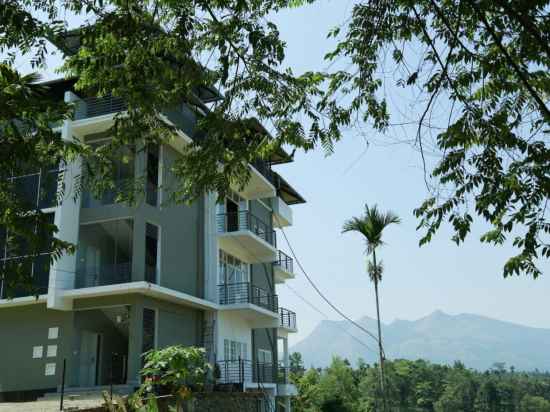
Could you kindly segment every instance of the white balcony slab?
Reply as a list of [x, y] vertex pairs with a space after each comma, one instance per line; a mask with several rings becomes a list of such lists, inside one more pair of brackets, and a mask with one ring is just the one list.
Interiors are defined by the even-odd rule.
[[277, 252], [276, 248], [250, 230], [238, 230], [238, 231], [218, 233], [218, 239], [219, 247], [227, 252], [243, 261], [250, 263], [270, 263], [276, 260], [277, 256]]

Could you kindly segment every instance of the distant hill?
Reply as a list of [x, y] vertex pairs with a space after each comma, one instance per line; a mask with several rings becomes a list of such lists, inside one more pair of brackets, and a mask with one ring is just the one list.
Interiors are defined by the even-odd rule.
[[[468, 367], [480, 370], [488, 369], [496, 362], [503, 362], [520, 370], [530, 371], [536, 369], [543, 371], [550, 371], [550, 329], [539, 329], [470, 314], [450, 315], [438, 311], [415, 321], [397, 320], [382, 327], [382, 331], [385, 351], [388, 358], [425, 359], [434, 363], [451, 364], [458, 359]], [[302, 354], [306, 367], [313, 366], [317, 367], [328, 366], [334, 354], [356, 363], [360, 357], [369, 363], [376, 362], [376, 342], [344, 321], [322, 321], [309, 336], [290, 349]], [[357, 322], [376, 335], [376, 320], [365, 316]], [[341, 329], [347, 330], [370, 346], [373, 350], [367, 349]]]

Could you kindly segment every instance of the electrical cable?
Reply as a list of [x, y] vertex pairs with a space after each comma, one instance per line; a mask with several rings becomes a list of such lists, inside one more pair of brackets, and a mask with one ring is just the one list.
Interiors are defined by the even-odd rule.
[[335, 311], [343, 318], [349, 322], [354, 326], [364, 332], [378, 343], [378, 339], [375, 335], [359, 324], [351, 319], [346, 315], [329, 300], [320, 290], [317, 286], [312, 280], [303, 267], [300, 261], [296, 255], [292, 246], [289, 241], [283, 228], [280, 226], [279, 228], [281, 231], [290, 250], [300, 269], [310, 284], [323, 300]]

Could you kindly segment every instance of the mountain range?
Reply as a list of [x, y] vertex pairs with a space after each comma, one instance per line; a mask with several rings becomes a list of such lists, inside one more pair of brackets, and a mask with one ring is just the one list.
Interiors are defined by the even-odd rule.
[[[388, 359], [424, 359], [433, 363], [448, 364], [460, 361], [470, 368], [481, 370], [489, 369], [497, 362], [504, 362], [518, 370], [531, 371], [537, 369], [543, 371], [550, 371], [550, 329], [534, 328], [472, 314], [449, 315], [441, 311], [436, 311], [429, 315], [414, 321], [398, 320], [382, 325], [382, 333], [385, 353]], [[377, 362], [377, 342], [345, 321], [326, 321], [320, 322], [311, 334], [291, 348], [291, 352], [301, 352], [305, 366], [325, 367], [329, 364], [335, 354], [355, 364], [360, 358], [369, 363]], [[376, 335], [376, 320], [368, 317], [364, 317], [356, 322]]]

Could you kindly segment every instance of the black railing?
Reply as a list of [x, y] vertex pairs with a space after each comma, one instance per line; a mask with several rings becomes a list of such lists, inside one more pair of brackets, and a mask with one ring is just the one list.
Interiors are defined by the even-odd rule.
[[75, 288], [77, 289], [89, 287], [101, 286], [127, 283], [131, 281], [131, 262], [126, 262], [124, 263], [108, 264], [90, 268], [84, 268], [77, 270], [76, 277]]
[[266, 363], [254, 362], [250, 360], [239, 359], [235, 360], [222, 360], [217, 362], [216, 370], [215, 373], [218, 383], [227, 384], [260, 383], [276, 383], [278, 377], [276, 375], [277, 369], [272, 363]]
[[263, 289], [250, 284], [249, 282], [243, 282], [241, 283], [230, 283], [218, 285], [219, 299], [219, 303], [222, 305], [226, 305], [244, 303], [250, 303], [264, 308], [274, 312], [278, 312], [278, 296], [270, 293]]
[[291, 329], [296, 329], [297, 325], [296, 320], [296, 313], [285, 308], [280, 307], [279, 309], [280, 321], [280, 327]]
[[268, 243], [275, 247], [276, 247], [276, 234], [271, 225], [269, 225], [248, 211], [233, 212], [218, 214], [217, 219], [217, 223], [218, 233], [235, 232], [235, 231], [246, 230], [250, 231]]
[[277, 182], [276, 181], [276, 175], [272, 170], [269, 163], [266, 162], [262, 160], [257, 160], [250, 164], [261, 174], [272, 184], [276, 186]]
[[279, 250], [278, 253], [278, 258], [276, 262], [274, 262], [274, 264], [289, 273], [294, 273], [293, 266], [293, 259], [289, 256], [287, 255], [283, 252]]
[[278, 370], [277, 379], [277, 383], [282, 384], [286, 384], [290, 383], [289, 374], [290, 376], [290, 369], [289, 367], [279, 366]]
[[75, 113], [75, 120], [94, 117], [126, 110], [127, 106], [123, 99], [110, 95], [102, 97], [89, 97], [77, 101]]

